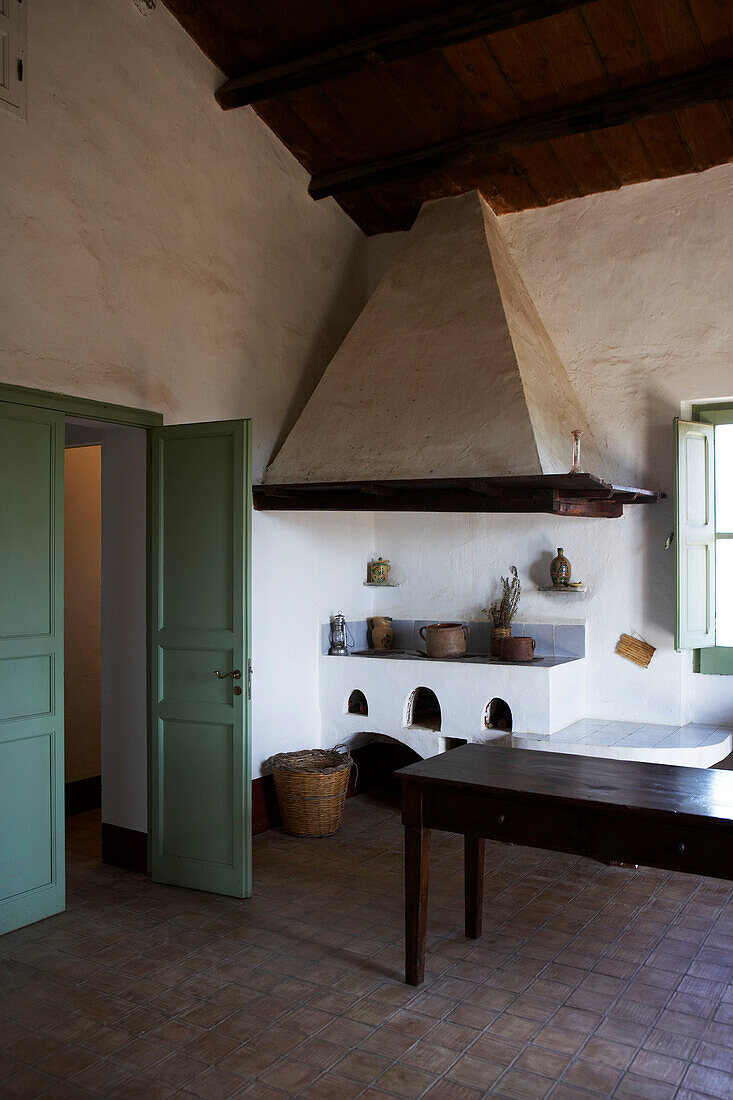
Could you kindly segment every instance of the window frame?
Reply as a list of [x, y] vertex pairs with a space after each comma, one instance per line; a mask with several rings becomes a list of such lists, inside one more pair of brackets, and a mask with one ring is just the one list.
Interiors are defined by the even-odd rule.
[[[693, 669], [696, 673], [712, 675], [733, 675], [733, 647], [716, 646], [704, 649], [697, 649], [693, 651]], [[696, 403], [691, 404], [690, 420], [715, 425], [733, 423], [733, 400], [716, 402]]]
[[[27, 73], [25, 61], [27, 44], [26, 3], [21, 0], [4, 0], [3, 9], [7, 5], [7, 11], [0, 11], [1, 18], [7, 21], [8, 32], [0, 41], [0, 49], [7, 48], [9, 73], [17, 73], [9, 76], [9, 84], [0, 84], [0, 109], [13, 115], [17, 119], [25, 123], [27, 116]], [[21, 72], [17, 72], [17, 66], [21, 66]]]

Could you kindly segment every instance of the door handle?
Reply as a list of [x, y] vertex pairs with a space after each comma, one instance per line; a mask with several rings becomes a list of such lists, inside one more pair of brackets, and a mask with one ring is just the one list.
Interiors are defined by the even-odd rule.
[[218, 669], [214, 670], [214, 674], [220, 679], [231, 678], [236, 680], [241, 679], [241, 670], [237, 669], [227, 673], [223, 673]]

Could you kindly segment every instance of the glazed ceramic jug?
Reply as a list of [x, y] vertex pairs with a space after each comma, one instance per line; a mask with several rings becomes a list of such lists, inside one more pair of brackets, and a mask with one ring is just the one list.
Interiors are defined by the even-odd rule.
[[571, 565], [568, 559], [564, 555], [563, 548], [557, 548], [557, 555], [550, 564], [550, 572], [552, 585], [565, 586], [569, 583], [571, 575]]
[[371, 637], [371, 649], [386, 651], [391, 650], [394, 636], [391, 617], [384, 616], [382, 617], [372, 617], [367, 619], [367, 624], [369, 628]]

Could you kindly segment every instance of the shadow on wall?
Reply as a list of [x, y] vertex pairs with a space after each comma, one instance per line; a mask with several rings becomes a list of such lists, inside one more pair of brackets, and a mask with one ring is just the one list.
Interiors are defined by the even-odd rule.
[[555, 556], [556, 551], [547, 550], [542, 552], [540, 556], [529, 568], [529, 580], [538, 587], [547, 586], [550, 582], [550, 566]]
[[[282, 419], [282, 425], [267, 464], [273, 461], [302, 412], [330, 362], [366, 303], [367, 298], [366, 287], [366, 238], [356, 238], [347, 258], [341, 269], [342, 278], [334, 278], [334, 288], [304, 360], [299, 379], [295, 386]], [[347, 292], [352, 299], [345, 308], [344, 298]], [[360, 278], [349, 274], [355, 271], [360, 272]]]
[[665, 542], [675, 525], [675, 451], [673, 429], [674, 418], [680, 415], [680, 409], [659, 394], [647, 393], [644, 420], [646, 425], [645, 454], [640, 459], [640, 476], [646, 479], [642, 484], [650, 484], [667, 493], [667, 498], [650, 507], [645, 506], [640, 509], [644, 526], [642, 573], [644, 598], [644, 618], [647, 623], [662, 629], [670, 635], [674, 635], [675, 595], [675, 560], [676, 548], [673, 541], [669, 549], [665, 549]]

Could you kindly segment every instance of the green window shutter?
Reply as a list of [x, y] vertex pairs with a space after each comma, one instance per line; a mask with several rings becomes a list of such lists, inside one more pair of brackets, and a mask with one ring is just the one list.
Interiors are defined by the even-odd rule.
[[715, 646], [715, 523], [714, 500], [714, 427], [708, 424], [675, 419], [676, 452], [676, 619], [675, 644], [677, 650], [709, 648]]

